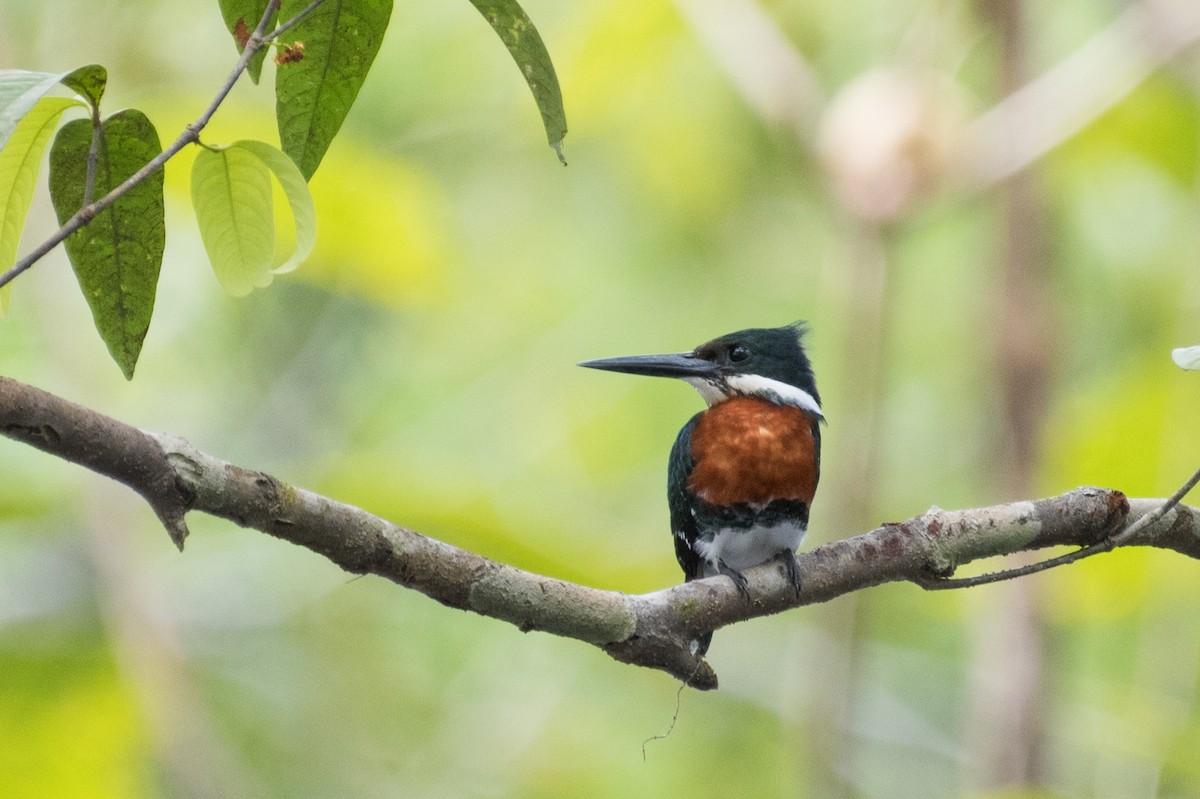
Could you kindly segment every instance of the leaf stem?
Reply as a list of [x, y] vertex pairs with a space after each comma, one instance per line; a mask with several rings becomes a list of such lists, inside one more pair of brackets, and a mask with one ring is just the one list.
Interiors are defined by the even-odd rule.
[[97, 165], [102, 138], [102, 124], [98, 102], [89, 97], [89, 103], [91, 115], [92, 137], [87, 157], [87, 168], [84, 194], [82, 204], [86, 206], [92, 202], [94, 194]]

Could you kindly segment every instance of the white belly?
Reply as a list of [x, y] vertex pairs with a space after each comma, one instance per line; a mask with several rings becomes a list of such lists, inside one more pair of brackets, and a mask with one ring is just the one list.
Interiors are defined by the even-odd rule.
[[693, 547], [705, 562], [705, 577], [718, 574], [717, 563], [722, 560], [727, 567], [739, 571], [764, 562], [785, 551], [795, 551], [806, 535], [806, 524], [784, 522], [770, 527], [738, 528], [722, 528], [715, 535], [712, 541], [697, 540]]

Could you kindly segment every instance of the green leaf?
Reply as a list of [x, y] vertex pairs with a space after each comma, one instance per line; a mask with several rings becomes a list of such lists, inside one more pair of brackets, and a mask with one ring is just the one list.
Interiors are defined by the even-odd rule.
[[[239, 55], [243, 52], [246, 42], [244, 37], [248, 37], [254, 30], [265, 13], [269, 0], [219, 0], [220, 9], [227, 28], [233, 36]], [[252, 81], [257, 84], [260, 78], [262, 67], [268, 48], [259, 49], [251, 58], [247, 70]]]
[[226, 292], [234, 296], [245, 296], [255, 288], [268, 286], [272, 279], [271, 267], [274, 254], [274, 221], [270, 170], [253, 151], [237, 145], [221, 149], [202, 151], [195, 159], [191, 179], [192, 199], [203, 242], [218, 280]]
[[565, 166], [562, 143], [567, 131], [567, 126], [560, 88], [550, 56], [536, 28], [516, 0], [470, 0], [503, 41], [528, 84], [540, 112], [549, 143]]
[[272, 270], [276, 275], [292, 271], [307, 259], [311, 254], [316, 242], [316, 215], [313, 197], [303, 176], [293, 161], [283, 152], [265, 142], [249, 140], [242, 140], [233, 145], [253, 153], [274, 174], [287, 198], [292, 215], [295, 231], [295, 243], [293, 252], [279, 265]]
[[57, 85], [63, 84], [80, 94], [94, 105], [98, 103], [106, 80], [106, 70], [98, 65], [90, 65], [69, 72], [57, 73], [32, 72], [21, 70], [0, 70], [0, 148], [2, 148], [23, 116], [47, 93]]
[[[352, 106], [382, 41], [392, 11], [392, 0], [327, 0], [288, 33], [292, 40], [304, 43], [302, 60], [278, 67], [276, 77], [276, 112], [282, 150], [291, 157], [307, 180], [311, 178]], [[279, 19], [288, 20], [307, 5], [307, 0], [285, 0]]]
[[[142, 181], [65, 241], [67, 252], [102, 339], [127, 379], [131, 379], [152, 315], [165, 241], [162, 170]], [[161, 152], [158, 136], [151, 122], [139, 111], [129, 109], [114, 115], [103, 121], [95, 173], [95, 196], [104, 196]], [[60, 223], [65, 223], [82, 206], [87, 174], [87, 158], [93, 137], [90, 120], [74, 120], [61, 128], [50, 152], [50, 195]]]
[[107, 70], [101, 65], [88, 65], [77, 69], [65, 75], [59, 82], [65, 86], [75, 92], [88, 102], [94, 108], [98, 108], [106, 86], [107, 78]]
[[[32, 109], [21, 118], [11, 136], [0, 151], [0, 274], [14, 265], [18, 245], [35, 188], [42, 155], [52, 133], [66, 108], [83, 105], [73, 98], [45, 97], [36, 103]], [[0, 289], [0, 316], [7, 313], [10, 284]]]
[[1172, 351], [1172, 358], [1179, 367], [1185, 370], [1189, 370], [1200, 371], [1200, 346], [1192, 346], [1184, 348], [1177, 348]]

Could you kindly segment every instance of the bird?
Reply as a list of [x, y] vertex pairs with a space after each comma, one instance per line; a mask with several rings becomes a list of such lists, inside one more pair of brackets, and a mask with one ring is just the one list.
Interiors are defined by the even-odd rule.
[[[825, 420], [812, 366], [803, 344], [808, 324], [797, 322], [782, 327], [747, 329], [721, 336], [683, 353], [615, 357], [580, 362], [582, 367], [637, 375], [678, 378], [694, 387], [708, 406], [683, 425], [672, 447], [668, 464], [668, 503], [676, 557], [687, 581], [725, 574], [745, 598], [750, 598], [743, 570], [778, 557], [782, 560], [788, 580], [799, 596], [802, 578], [796, 551], [807, 533], [810, 511], [820, 477], [821, 427]], [[711, 640], [711, 631], [696, 641], [698, 654], [705, 654]]]

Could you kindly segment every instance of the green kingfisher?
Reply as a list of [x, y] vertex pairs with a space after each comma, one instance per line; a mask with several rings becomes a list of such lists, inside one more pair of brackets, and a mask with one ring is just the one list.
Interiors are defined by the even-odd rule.
[[[582, 362], [584, 367], [642, 375], [679, 378], [696, 388], [709, 407], [685, 423], [671, 451], [668, 469], [668, 499], [676, 556], [687, 581], [722, 574], [730, 578], [743, 595], [749, 594], [742, 570], [780, 556], [791, 583], [799, 593], [801, 577], [795, 552], [806, 534], [811, 504], [819, 481], [822, 411], [811, 364], [801, 343], [807, 325], [799, 322], [785, 327], [743, 330], [716, 338], [686, 353], [619, 357]], [[706, 652], [711, 633], [699, 640], [699, 654]]]

